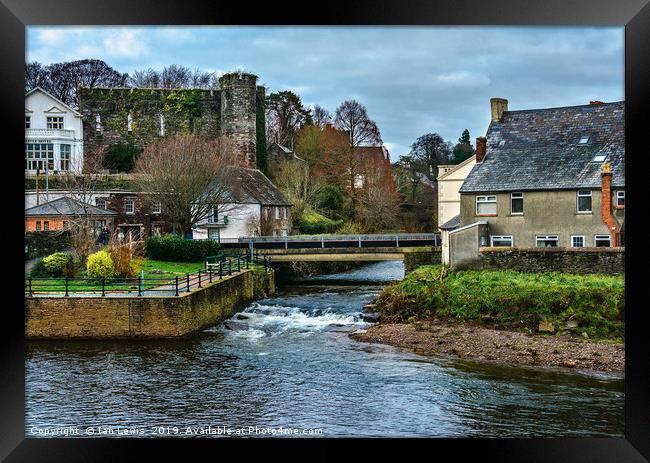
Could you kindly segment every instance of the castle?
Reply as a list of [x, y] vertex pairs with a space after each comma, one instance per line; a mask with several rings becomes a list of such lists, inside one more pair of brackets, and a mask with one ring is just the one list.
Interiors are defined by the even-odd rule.
[[150, 141], [159, 137], [179, 131], [191, 131], [209, 136], [229, 136], [234, 142], [239, 166], [266, 170], [260, 163], [264, 159], [265, 143], [257, 143], [258, 137], [264, 140], [265, 128], [264, 108], [265, 88], [257, 85], [257, 76], [247, 73], [228, 73], [219, 78], [220, 89], [214, 89], [83, 88], [79, 87], [79, 112], [83, 117], [84, 154], [87, 158], [105, 147], [118, 142], [130, 142], [142, 148]]

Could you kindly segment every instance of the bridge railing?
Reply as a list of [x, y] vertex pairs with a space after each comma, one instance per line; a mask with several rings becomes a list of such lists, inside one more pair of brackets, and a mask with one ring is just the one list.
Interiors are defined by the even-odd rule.
[[343, 234], [339, 235], [331, 234], [307, 235], [269, 236], [253, 236], [234, 238], [223, 238], [219, 241], [223, 243], [283, 243], [288, 242], [292, 243], [307, 242], [333, 242], [340, 241], [367, 242], [374, 241], [397, 242], [399, 247], [399, 242], [418, 241], [433, 241], [435, 246], [438, 246], [440, 242], [440, 235], [433, 233], [399, 233], [397, 234]]

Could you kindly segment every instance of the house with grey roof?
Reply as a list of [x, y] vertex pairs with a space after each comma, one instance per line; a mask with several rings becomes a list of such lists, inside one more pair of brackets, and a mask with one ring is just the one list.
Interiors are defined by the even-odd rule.
[[[492, 119], [485, 137], [477, 139], [476, 163], [460, 187], [461, 200], [459, 217], [449, 224], [454, 228], [450, 233], [452, 264], [454, 260], [454, 241], [458, 242], [458, 247], [476, 246], [547, 247], [618, 247], [624, 245], [625, 194], [624, 157], [625, 153], [624, 120], [624, 102], [605, 103], [595, 102], [585, 105], [543, 109], [508, 111], [508, 100], [494, 97], [491, 101]], [[478, 244], [466, 239], [468, 235], [476, 236]]]
[[70, 197], [58, 197], [60, 198], [32, 207], [25, 210], [25, 231], [35, 232], [44, 231], [55, 231], [68, 229], [72, 225], [80, 220], [90, 220], [96, 233], [101, 232], [105, 227], [112, 231], [114, 227], [115, 218], [118, 214], [114, 211], [100, 208], [80, 201]]

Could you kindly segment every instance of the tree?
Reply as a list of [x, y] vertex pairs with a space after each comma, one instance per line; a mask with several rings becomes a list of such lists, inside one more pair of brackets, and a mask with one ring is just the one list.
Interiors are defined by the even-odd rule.
[[303, 213], [309, 207], [315, 207], [319, 194], [323, 187], [323, 183], [311, 177], [310, 178], [308, 165], [298, 161], [284, 161], [279, 169], [275, 184], [287, 197], [293, 203], [292, 214], [292, 218], [295, 224], [302, 222]]
[[140, 152], [140, 148], [132, 143], [122, 142], [118, 142], [108, 147], [104, 155], [103, 162], [103, 167], [112, 170], [116, 170], [119, 172], [131, 172], [135, 166], [135, 162]]
[[318, 127], [322, 127], [332, 122], [332, 114], [326, 109], [318, 105], [315, 105], [312, 111], [313, 125]]
[[135, 170], [138, 185], [151, 199], [160, 201], [161, 207], [173, 223], [176, 230], [185, 236], [195, 224], [209, 216], [216, 208], [219, 213], [227, 212], [236, 208], [237, 192], [235, 187], [236, 175], [234, 171], [235, 157], [232, 142], [226, 138], [209, 139], [200, 135], [188, 133], [179, 133], [172, 136], [163, 138], [150, 142], [137, 160]]
[[186, 66], [173, 64], [166, 66], [160, 71], [149, 68], [142, 70], [135, 70], [129, 80], [129, 84], [134, 87], [147, 88], [168, 88], [172, 89], [189, 88], [216, 88], [217, 84], [217, 79], [215, 73], [203, 71], [197, 68], [193, 70]]
[[267, 127], [268, 133], [267, 138], [281, 145], [289, 147], [293, 149], [296, 136], [299, 129], [306, 124], [312, 124], [311, 111], [304, 107], [299, 96], [290, 91], [282, 91], [269, 94], [266, 99], [266, 109]]
[[471, 144], [470, 139], [470, 135], [468, 129], [465, 129], [459, 139], [459, 143], [455, 145], [453, 149], [453, 153], [451, 161], [452, 164], [458, 164], [462, 162], [475, 154], [475, 152]]
[[451, 152], [450, 143], [444, 141], [442, 137], [436, 133], [428, 133], [418, 138], [411, 146], [411, 150], [408, 156], [411, 164], [415, 166], [432, 182], [437, 182], [438, 169], [437, 165], [448, 164]]
[[349, 134], [350, 146], [355, 147], [365, 145], [380, 145], [382, 142], [380, 132], [375, 122], [369, 118], [366, 107], [355, 100], [344, 101], [336, 110], [335, 127]]
[[86, 88], [101, 87], [123, 87], [127, 85], [128, 74], [118, 72], [102, 60], [94, 59], [86, 59], [70, 62], [54, 63], [44, 67], [37, 63], [29, 63], [26, 67], [26, 86], [37, 84], [57, 98], [73, 108], [78, 108], [78, 101], [77, 92], [80, 85]]
[[358, 197], [358, 209], [356, 212], [356, 217], [366, 230], [371, 232], [384, 231], [392, 229], [397, 225], [399, 212], [399, 196], [393, 185], [390, 169], [387, 172], [379, 162], [371, 162], [364, 170], [363, 186]]

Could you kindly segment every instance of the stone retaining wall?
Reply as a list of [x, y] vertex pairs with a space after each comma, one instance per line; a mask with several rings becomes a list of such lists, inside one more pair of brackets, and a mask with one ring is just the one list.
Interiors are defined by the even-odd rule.
[[625, 255], [624, 248], [526, 248], [492, 247], [479, 249], [479, 257], [483, 268], [500, 269], [507, 269], [525, 272], [542, 272], [555, 271], [582, 274], [596, 273], [607, 274], [625, 274]]
[[188, 336], [228, 318], [252, 300], [275, 293], [274, 271], [264, 273], [245, 270], [241, 273], [177, 297], [26, 297], [26, 338], [66, 339], [127, 339], [179, 338]]
[[430, 251], [416, 252], [408, 252], [404, 253], [404, 268], [405, 274], [410, 272], [421, 265], [441, 264], [441, 247], [433, 247]]

